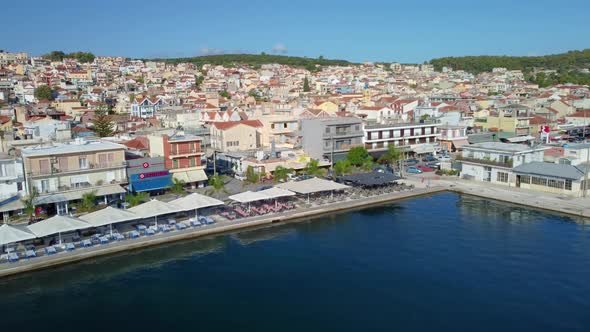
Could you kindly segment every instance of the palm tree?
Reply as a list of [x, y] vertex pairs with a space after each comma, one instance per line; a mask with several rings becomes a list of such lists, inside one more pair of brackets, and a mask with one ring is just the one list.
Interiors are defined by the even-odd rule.
[[35, 205], [34, 203], [39, 194], [36, 188], [37, 187], [33, 187], [30, 194], [25, 198], [21, 200], [24, 206], [23, 211], [24, 209], [25, 214], [29, 217], [29, 222], [32, 222], [35, 214]]
[[350, 172], [351, 165], [350, 164], [348, 161], [349, 160], [338, 160], [334, 165], [334, 175], [337, 176], [345, 174], [349, 172]]
[[295, 171], [294, 170], [290, 168], [286, 168], [282, 166], [277, 166], [274, 171], [273, 174], [273, 180], [274, 182], [283, 181], [287, 180], [289, 174], [293, 173]]
[[93, 192], [88, 192], [83, 194], [82, 197], [79, 207], [80, 212], [89, 212], [95, 209], [96, 207], [96, 200], [97, 196], [96, 195], [96, 191], [91, 191]]
[[207, 194], [212, 195], [217, 195], [221, 192], [227, 193], [225, 186], [224, 177], [220, 175], [215, 175], [209, 178], [209, 184], [212, 188], [208, 190]]
[[141, 192], [134, 194], [128, 195], [125, 197], [125, 201], [129, 204], [129, 207], [133, 207], [138, 205], [145, 201], [147, 201], [149, 197], [149, 194], [145, 192]]
[[321, 175], [322, 172], [319, 166], [319, 161], [315, 159], [311, 159], [308, 163], [304, 169], [304, 173], [308, 175], [314, 176], [318, 176]]
[[181, 195], [185, 193], [184, 188], [185, 181], [174, 178], [173, 181], [173, 183], [170, 189], [171, 191], [177, 195]]

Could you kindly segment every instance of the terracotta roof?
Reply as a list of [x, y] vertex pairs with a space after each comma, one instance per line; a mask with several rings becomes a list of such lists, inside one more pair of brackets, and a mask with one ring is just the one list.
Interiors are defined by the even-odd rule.
[[146, 137], [137, 137], [129, 141], [122, 143], [124, 145], [130, 148], [140, 150], [145, 150], [149, 149], [149, 142]]
[[225, 130], [233, 127], [237, 125], [242, 124], [253, 127], [261, 127], [264, 125], [258, 120], [244, 120], [242, 121], [237, 121], [219, 122], [213, 123], [213, 126], [217, 128], [219, 130]]

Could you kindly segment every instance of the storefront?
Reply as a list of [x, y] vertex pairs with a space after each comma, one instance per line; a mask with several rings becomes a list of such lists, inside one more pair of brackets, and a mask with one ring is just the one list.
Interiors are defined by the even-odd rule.
[[155, 158], [141, 158], [128, 160], [128, 167], [127, 172], [129, 179], [129, 183], [128, 192], [141, 192], [164, 191], [171, 187], [173, 183], [171, 173], [165, 168], [164, 157], [157, 157]]

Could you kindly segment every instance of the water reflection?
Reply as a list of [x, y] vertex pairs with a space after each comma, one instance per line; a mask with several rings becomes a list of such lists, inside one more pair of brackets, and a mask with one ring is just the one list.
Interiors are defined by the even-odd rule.
[[62, 289], [74, 284], [83, 284], [108, 281], [119, 276], [146, 270], [155, 270], [170, 262], [195, 258], [201, 256], [223, 251], [227, 243], [223, 236], [212, 237], [194, 240], [187, 242], [182, 242], [134, 251], [83, 261], [78, 263], [22, 275], [0, 281], [0, 294], [7, 297], [27, 293]]

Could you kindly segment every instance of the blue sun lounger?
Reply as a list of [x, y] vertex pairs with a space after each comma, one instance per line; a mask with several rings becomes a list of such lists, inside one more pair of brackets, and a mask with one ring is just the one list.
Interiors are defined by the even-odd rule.
[[81, 242], [81, 246], [84, 247], [92, 247], [93, 243], [91, 240], [87, 239], [86, 239], [82, 241]]
[[135, 239], [133, 238], [138, 238], [140, 237], [140, 233], [137, 231], [133, 231], [129, 232], [129, 234], [130, 238]]
[[118, 233], [114, 233], [116, 234], [113, 234], [113, 239], [116, 241], [120, 241], [125, 240], [125, 237], [122, 235]]
[[153, 229], [149, 228], [145, 230], [145, 235], [150, 236], [151, 236], [155, 235], [155, 231]]
[[100, 236], [102, 237], [99, 237], [100, 244], [108, 244], [109, 242], [109, 241], [108, 237], [104, 236]]
[[12, 252], [8, 254], [8, 261], [12, 263], [18, 262], [19, 261], [19, 257], [16, 253]]
[[180, 223], [176, 224], [176, 229], [179, 230], [183, 230], [187, 228], [187, 225], [184, 223]]
[[74, 244], [72, 243], [67, 243], [65, 246], [66, 251], [74, 251], [76, 249]]
[[36, 251], [33, 249], [28, 249], [30, 250], [26, 250], [25, 255], [26, 258], [28, 259], [32, 258], [37, 257]]
[[45, 250], [46, 255], [53, 255], [57, 253], [57, 251], [54, 246], [49, 246], [51, 247], [46, 247]]
[[191, 218], [190, 223], [192, 227], [197, 227], [201, 226], [201, 224], [198, 220], [194, 219], [192, 219]]
[[216, 222], [210, 217], [205, 217], [205, 219], [208, 225], [209, 224], [213, 224]]

